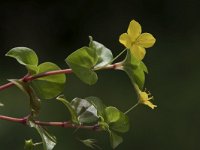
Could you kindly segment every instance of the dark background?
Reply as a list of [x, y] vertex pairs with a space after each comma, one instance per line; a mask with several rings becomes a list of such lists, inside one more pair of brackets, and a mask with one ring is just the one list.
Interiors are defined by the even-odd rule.
[[[12, 48], [18, 46], [25, 46], [34, 49], [40, 58], [40, 62], [49, 61], [56, 63], [63, 68], [67, 68], [64, 59], [73, 51], [89, 43], [88, 36], [92, 35], [94, 39], [102, 43], [112, 50], [115, 56], [124, 48], [118, 41], [119, 35], [125, 32], [130, 21], [133, 19], [137, 20], [142, 26], [144, 32], [150, 32], [156, 37], [157, 41], [154, 47], [147, 50], [147, 54], [144, 61], [149, 68], [149, 74], [147, 77], [146, 86], [153, 94], [155, 98], [153, 102], [159, 106], [154, 111], [145, 106], [139, 106], [129, 114], [131, 122], [131, 130], [124, 135], [124, 142], [116, 149], [155, 150], [196, 150], [200, 148], [200, 120], [199, 116], [200, 112], [199, 87], [200, 80], [199, 59], [200, 54], [199, 50], [200, 16], [200, 2], [197, 0], [151, 0], [99, 0], [47, 1], [10, 1], [0, 2], [0, 84], [6, 83], [6, 79], [19, 78], [25, 74], [26, 70], [13, 59], [4, 57], [5, 53]], [[99, 96], [107, 105], [113, 105], [124, 111], [131, 105], [136, 102], [134, 91], [127, 77], [123, 72], [117, 71], [101, 71], [99, 74], [99, 80], [97, 84], [93, 86], [88, 86], [79, 81], [74, 75], [69, 75], [65, 90], [65, 94], [68, 99], [72, 99], [75, 97]], [[10, 149], [23, 150], [23, 140], [31, 138], [38, 142], [39, 137], [34, 130], [19, 124], [0, 120], [0, 150]], [[71, 129], [51, 128], [48, 129], [57, 136], [58, 143], [54, 150], [73, 149], [89, 149], [76, 140], [76, 138], [92, 138], [97, 137], [100, 146], [104, 149], [111, 149], [109, 145], [108, 136], [103, 133], [94, 133], [89, 131], [79, 130], [75, 132]], [[0, 114], [18, 117], [24, 116], [29, 112], [27, 98], [16, 88], [15, 87], [0, 92], [0, 101], [6, 105], [0, 108]], [[69, 117], [67, 111], [63, 105], [54, 100], [42, 101], [42, 110], [40, 118], [43, 120], [62, 121]]]

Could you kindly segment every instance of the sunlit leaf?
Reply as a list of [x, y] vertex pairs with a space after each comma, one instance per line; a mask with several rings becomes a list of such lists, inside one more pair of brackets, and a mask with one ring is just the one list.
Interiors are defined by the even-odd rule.
[[102, 44], [96, 41], [93, 41], [93, 39], [91, 36], [89, 37], [90, 39], [89, 47], [93, 49], [95, 51], [98, 58], [97, 64], [96, 62], [94, 69], [95, 67], [95, 69], [99, 68], [104, 67], [109, 64], [110, 64], [113, 58], [112, 52]]
[[28, 140], [25, 140], [25, 142], [24, 149], [27, 150], [34, 150], [34, 144], [32, 140], [32, 139]]
[[86, 47], [82, 47], [74, 52], [68, 56], [65, 60], [70, 67], [73, 71], [77, 77], [85, 83], [91, 85], [95, 83], [98, 79], [97, 74], [93, 71], [94, 67], [98, 60], [96, 53], [92, 48]]
[[97, 122], [99, 117], [98, 118], [97, 110], [94, 105], [91, 104], [91, 103], [84, 99], [78, 98], [76, 98], [72, 100], [71, 104], [72, 106], [75, 110], [78, 116], [78, 119], [80, 123], [92, 123]]
[[78, 124], [79, 123], [78, 118], [78, 116], [74, 108], [75, 107], [72, 107], [71, 103], [66, 100], [63, 96], [59, 96], [58, 98], [57, 96], [57, 100], [58, 100], [64, 104], [68, 109], [71, 115], [71, 118], [72, 122]]
[[0, 103], [0, 107], [3, 107], [5, 105], [2, 103]]
[[118, 121], [120, 118], [120, 111], [115, 107], [109, 106], [110, 107], [106, 107], [105, 111], [107, 124], [108, 123], [112, 123]]
[[[45, 99], [49, 99], [53, 98], [57, 96], [63, 91], [66, 79], [66, 78], [65, 74], [55, 74], [57, 75], [52, 75], [44, 77], [39, 78], [33, 81], [32, 82], [33, 87], [36, 92], [40, 97], [41, 98]], [[55, 64], [50, 62], [46, 62], [41, 64], [38, 67], [38, 74], [41, 74], [45, 72], [59, 70], [61, 69]]]
[[25, 47], [17, 47], [12, 49], [5, 55], [13, 58], [14, 58], [21, 64], [27, 67], [28, 70], [33, 73], [34, 71], [35, 73], [35, 68], [37, 71], [36, 67], [38, 64], [38, 58], [36, 54], [32, 49]]

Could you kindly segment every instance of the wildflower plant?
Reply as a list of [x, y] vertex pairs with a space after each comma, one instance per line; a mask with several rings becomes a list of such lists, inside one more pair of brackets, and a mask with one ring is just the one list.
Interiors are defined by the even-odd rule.
[[[125, 47], [118, 55], [114, 57], [111, 50], [110, 50], [102, 44], [96, 41], [94, 41], [92, 37], [89, 37], [90, 41], [88, 46], [81, 47], [66, 57], [65, 61], [69, 68], [70, 69], [61, 69], [57, 64], [50, 62], [45, 62], [40, 64], [37, 54], [32, 49], [25, 47], [16, 47], [7, 52], [6, 56], [16, 59], [18, 63], [24, 66], [27, 70], [27, 74], [20, 79], [10, 79], [8, 83], [0, 86], [0, 92], [12, 86], [16, 86], [27, 95], [27, 99], [29, 99], [30, 105], [30, 113], [26, 116], [22, 118], [17, 118], [1, 115], [0, 114], [0, 119], [20, 123], [36, 129], [41, 137], [41, 142], [35, 142], [31, 139], [26, 140], [24, 148], [28, 150], [33, 150], [38, 149], [38, 146], [43, 146], [43, 150], [52, 150], [56, 145], [57, 139], [44, 127], [49, 126], [90, 130], [96, 131], [107, 132], [109, 136], [110, 142], [113, 149], [123, 142], [122, 134], [129, 131], [130, 126], [128, 114], [134, 108], [140, 104], [143, 104], [153, 109], [157, 106], [152, 103], [153, 96], [144, 90], [145, 76], [148, 72], [147, 68], [143, 61], [142, 61], [146, 53], [145, 49], [153, 46], [156, 40], [150, 33], [141, 33], [141, 26], [137, 21], [132, 20], [129, 25], [127, 32], [120, 35], [119, 40]], [[74, 99], [70, 100], [63, 95], [64, 86], [66, 83], [66, 76], [73, 73], [85, 84], [92, 85], [96, 83], [98, 79], [97, 71], [104, 70], [106, 69], [119, 70], [124, 71], [128, 76], [138, 97], [137, 103], [132, 105], [126, 112], [122, 112], [120, 109], [113, 106], [106, 106], [100, 98], [92, 96], [84, 98], [75, 97]], [[49, 99], [53, 99], [63, 104], [70, 113], [71, 117], [67, 119], [69, 121], [53, 122], [44, 122], [36, 119], [40, 113], [41, 107], [40, 108], [41, 102]], [[100, 148], [97, 144], [96, 140], [90, 138], [83, 140], [78, 140], [82, 143], [91, 148]], [[126, 57], [122, 61], [113, 63], [124, 53], [126, 53]], [[3, 107], [1, 102], [0, 106]]]

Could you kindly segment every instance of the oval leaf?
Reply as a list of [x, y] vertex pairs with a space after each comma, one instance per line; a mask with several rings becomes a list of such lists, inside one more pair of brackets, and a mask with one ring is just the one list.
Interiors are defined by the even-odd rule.
[[119, 120], [120, 118], [120, 112], [116, 107], [110, 106], [108, 107], [106, 107], [105, 112], [106, 117], [106, 121], [108, 124], [113, 123]]
[[[33, 87], [40, 97], [44, 99], [50, 99], [55, 97], [61, 93], [63, 91], [66, 78], [65, 74], [55, 74], [57, 75], [52, 75], [44, 77], [42, 77], [32, 81], [31, 84], [32, 82]], [[41, 74], [45, 72], [59, 70], [61, 69], [55, 64], [50, 62], [46, 62], [41, 64], [38, 67], [38, 74]]]
[[109, 124], [110, 129], [111, 129], [118, 132], [123, 133], [127, 132], [129, 130], [130, 126], [128, 117], [124, 114], [125, 113], [120, 112], [120, 117], [116, 122]]
[[94, 67], [98, 60], [96, 53], [94, 50], [88, 47], [82, 47], [74, 52], [68, 56], [65, 60], [70, 67], [73, 71], [77, 77], [85, 83], [91, 85], [95, 83], [98, 79], [97, 74], [93, 71]]
[[30, 65], [37, 66], [38, 64], [38, 58], [36, 54], [32, 49], [25, 47], [17, 47], [12, 49], [5, 55], [7, 56], [15, 58], [19, 63], [26, 66], [26, 65]]

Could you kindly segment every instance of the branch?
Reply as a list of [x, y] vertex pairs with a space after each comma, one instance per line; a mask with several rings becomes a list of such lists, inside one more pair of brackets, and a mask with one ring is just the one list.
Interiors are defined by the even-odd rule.
[[[65, 69], [61, 70], [58, 70], [46, 72], [39, 74], [35, 75], [31, 76], [33, 75], [28, 75], [27, 77], [27, 75], [20, 79], [20, 80], [25, 82], [29, 82], [36, 79], [48, 76], [59, 74], [69, 74], [73, 73], [72, 69]], [[10, 82], [8, 83], [7, 83], [3, 85], [0, 86], [0, 91], [4, 90], [13, 86], [14, 86], [14, 83]], [[105, 67], [100, 70], [103, 70], [116, 69], [119, 64], [117, 63], [109, 65], [108, 65]]]
[[[58, 122], [49, 122], [39, 121], [37, 120], [33, 122], [36, 124], [42, 126], [53, 126], [57, 127], [70, 128], [87, 129], [95, 131], [99, 131], [101, 130], [98, 124], [92, 125], [91, 126], [81, 125], [74, 124], [70, 121]], [[0, 116], [0, 120], [4, 120], [13, 122], [20, 123], [25, 125], [29, 125], [27, 124], [28, 118], [28, 117], [21, 118], [17, 118], [1, 115]]]

